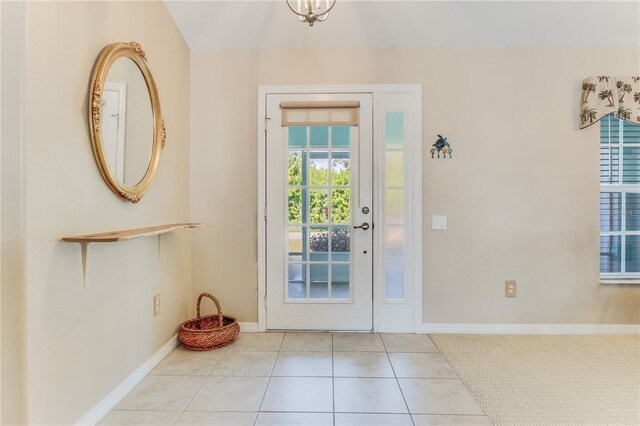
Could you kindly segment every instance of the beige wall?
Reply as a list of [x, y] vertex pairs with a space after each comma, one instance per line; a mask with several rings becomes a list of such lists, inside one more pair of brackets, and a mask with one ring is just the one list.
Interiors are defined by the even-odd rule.
[[17, 424], [24, 423], [26, 416], [26, 365], [25, 304], [26, 295], [25, 286], [25, 263], [24, 226], [22, 164], [22, 131], [24, 83], [26, 10], [25, 4], [21, 2], [1, 2], [0, 7], [2, 14], [1, 31], [2, 73], [1, 102], [2, 142], [0, 150], [1, 164], [1, 195], [0, 228], [1, 235], [0, 280], [1, 313], [0, 322], [1, 350], [0, 387], [2, 388], [0, 410], [0, 424]]
[[[218, 295], [227, 311], [243, 321], [257, 321], [257, 228], [257, 85], [422, 83], [423, 87], [424, 165], [424, 292], [423, 318], [425, 323], [640, 323], [640, 287], [603, 286], [598, 283], [598, 126], [580, 131], [576, 128], [581, 78], [594, 74], [637, 75], [640, 53], [633, 48], [469, 48], [293, 50], [192, 52], [192, 219], [214, 224], [196, 237], [194, 248], [194, 293], [206, 290]], [[431, 160], [428, 149], [439, 133], [447, 136], [455, 151], [454, 160]], [[449, 229], [444, 232], [429, 229], [433, 213], [449, 215]], [[505, 279], [518, 280], [518, 298], [504, 299]]]
[[[28, 2], [27, 9], [26, 89], [24, 132], [26, 259], [28, 421], [33, 424], [69, 424], [76, 421], [140, 366], [176, 333], [178, 325], [192, 314], [190, 236], [186, 231], [163, 235], [159, 260], [157, 238], [145, 238], [114, 244], [89, 245], [85, 289], [83, 285], [80, 245], [60, 242], [62, 236], [186, 221], [190, 219], [189, 192], [189, 166], [190, 52], [162, 2]], [[155, 184], [138, 205], [128, 203], [115, 196], [102, 180], [94, 161], [87, 129], [87, 91], [94, 60], [105, 45], [113, 41], [139, 41], [145, 50], [156, 79], [169, 136]], [[153, 318], [152, 299], [157, 292], [162, 296], [161, 316]]]

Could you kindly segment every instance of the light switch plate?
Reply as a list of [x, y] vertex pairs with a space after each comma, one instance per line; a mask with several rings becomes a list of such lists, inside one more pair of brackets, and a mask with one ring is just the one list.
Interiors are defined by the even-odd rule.
[[447, 228], [447, 216], [445, 215], [433, 215], [432, 218], [432, 229], [435, 230], [446, 230]]
[[153, 313], [154, 317], [159, 315], [160, 313], [160, 294], [155, 294], [153, 300]]

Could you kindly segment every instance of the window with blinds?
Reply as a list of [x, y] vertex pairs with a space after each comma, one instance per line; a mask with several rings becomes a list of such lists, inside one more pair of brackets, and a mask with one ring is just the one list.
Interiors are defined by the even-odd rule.
[[629, 282], [640, 283], [640, 125], [617, 119], [612, 114], [601, 119], [600, 136], [600, 271], [602, 281]]

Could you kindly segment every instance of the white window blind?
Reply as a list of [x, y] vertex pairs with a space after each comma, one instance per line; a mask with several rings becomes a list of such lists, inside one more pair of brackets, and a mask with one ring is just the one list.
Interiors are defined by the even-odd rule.
[[282, 118], [281, 122], [283, 127], [292, 126], [358, 126], [358, 112], [360, 104], [359, 101], [350, 101], [283, 101], [280, 105], [282, 112]]

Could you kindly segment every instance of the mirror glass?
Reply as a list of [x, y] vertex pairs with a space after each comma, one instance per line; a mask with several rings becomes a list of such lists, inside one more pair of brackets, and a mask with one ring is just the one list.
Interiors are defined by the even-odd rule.
[[126, 57], [120, 57], [113, 62], [108, 72], [102, 95], [102, 116], [101, 127], [103, 147], [109, 167], [116, 178], [123, 184], [129, 186], [134, 186], [142, 180], [149, 165], [154, 141], [154, 118], [149, 90], [142, 72], [134, 61]]

